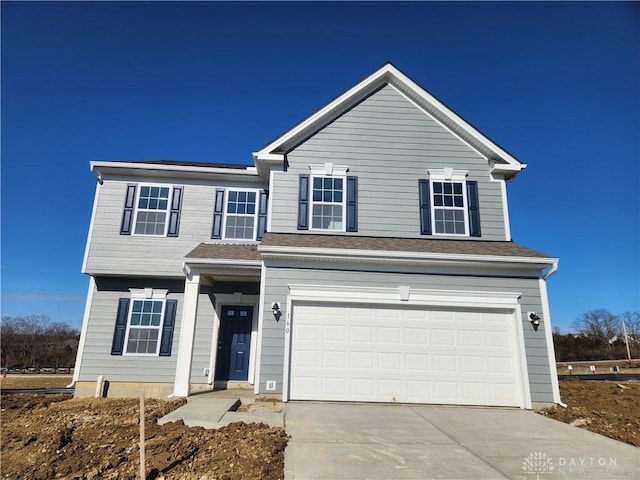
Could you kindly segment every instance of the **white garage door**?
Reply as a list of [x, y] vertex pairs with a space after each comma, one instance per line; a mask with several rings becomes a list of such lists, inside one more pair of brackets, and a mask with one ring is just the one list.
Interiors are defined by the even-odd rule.
[[293, 400], [315, 400], [426, 403], [505, 406], [523, 406], [519, 364], [515, 340], [513, 314], [488, 310], [456, 311], [435, 309], [321, 304], [313, 305], [295, 305], [292, 314], [289, 397]]

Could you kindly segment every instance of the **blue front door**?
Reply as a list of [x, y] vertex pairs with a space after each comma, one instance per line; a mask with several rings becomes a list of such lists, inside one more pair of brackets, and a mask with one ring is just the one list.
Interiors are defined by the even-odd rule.
[[222, 381], [228, 380], [237, 381], [247, 381], [248, 377], [253, 307], [249, 306], [222, 306], [221, 324], [218, 341], [218, 351], [216, 363], [216, 372], [215, 379]]

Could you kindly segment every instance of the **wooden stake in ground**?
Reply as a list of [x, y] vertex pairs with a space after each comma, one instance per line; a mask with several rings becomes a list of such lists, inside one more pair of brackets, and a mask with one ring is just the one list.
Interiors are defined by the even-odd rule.
[[142, 390], [140, 393], [140, 480], [145, 480], [145, 412], [144, 392]]

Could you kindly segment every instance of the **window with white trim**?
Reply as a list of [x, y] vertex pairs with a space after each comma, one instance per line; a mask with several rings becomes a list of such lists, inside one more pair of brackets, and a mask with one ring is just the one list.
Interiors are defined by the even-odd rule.
[[433, 234], [437, 235], [460, 236], [469, 236], [469, 227], [466, 178], [467, 171], [446, 168], [442, 169], [432, 169], [428, 171], [430, 179], [431, 211], [431, 220], [433, 227]]
[[466, 191], [464, 182], [456, 182], [432, 181], [433, 216], [434, 234], [461, 235], [467, 235], [467, 224]]
[[172, 188], [167, 186], [147, 185], [140, 185], [138, 189], [138, 196], [136, 204], [136, 211], [134, 233], [136, 235], [165, 236], [166, 232], [169, 215], [171, 192]]
[[157, 355], [159, 351], [164, 313], [165, 301], [157, 299], [140, 299], [132, 298], [132, 302], [127, 323], [127, 329], [125, 343], [125, 354], [152, 355]]
[[325, 230], [345, 231], [345, 190], [346, 178], [343, 176], [314, 176], [311, 177], [311, 193], [310, 197], [311, 201], [311, 229]]
[[232, 190], [228, 190], [226, 202], [224, 229], [224, 238], [229, 239], [242, 239], [251, 240], [255, 239], [255, 234], [257, 211], [257, 191]]

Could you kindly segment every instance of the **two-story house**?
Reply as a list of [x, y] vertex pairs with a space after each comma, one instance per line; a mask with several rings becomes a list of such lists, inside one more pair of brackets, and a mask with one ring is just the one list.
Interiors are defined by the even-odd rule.
[[390, 64], [386, 64], [254, 154], [252, 166], [172, 162], [90, 162], [97, 185], [83, 268], [91, 278], [74, 379], [77, 396], [94, 395], [98, 376], [109, 382], [109, 396], [138, 395], [140, 390], [157, 397], [182, 396], [220, 386], [253, 388], [256, 394], [291, 400], [402, 402], [532, 407], [532, 403], [560, 403], [545, 279], [556, 271], [558, 260], [514, 243], [510, 234], [506, 186], [525, 166]]

